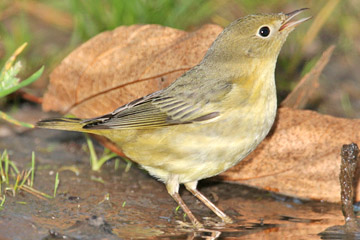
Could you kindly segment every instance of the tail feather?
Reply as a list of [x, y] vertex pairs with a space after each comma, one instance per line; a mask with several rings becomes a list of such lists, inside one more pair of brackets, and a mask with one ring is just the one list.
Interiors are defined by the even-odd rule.
[[87, 132], [85, 131], [87, 130], [82, 127], [87, 124], [82, 122], [84, 121], [83, 120], [78, 118], [55, 118], [51, 119], [45, 119], [40, 121], [36, 123], [36, 127], [43, 128], [53, 129], [64, 130], [72, 131]]

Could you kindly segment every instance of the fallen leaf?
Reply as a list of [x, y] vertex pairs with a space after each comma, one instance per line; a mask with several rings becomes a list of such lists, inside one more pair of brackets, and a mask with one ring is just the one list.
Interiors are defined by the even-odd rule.
[[164, 88], [180, 76], [186, 71], [200, 62], [211, 44], [223, 29], [216, 25], [206, 25], [194, 32], [187, 32], [157, 25], [134, 25], [127, 27], [123, 26], [111, 31], [101, 33], [85, 43], [75, 50], [67, 57], [62, 62], [51, 74], [49, 88], [43, 99], [43, 110], [48, 111], [58, 111], [64, 113], [71, 113], [78, 117], [89, 118], [101, 115], [112, 111], [118, 107], [140, 97]]
[[[264, 189], [269, 189], [286, 195], [336, 202], [340, 202], [340, 188], [339, 177], [341, 157], [340, 159], [340, 152], [342, 145], [354, 142], [360, 142], [360, 120], [347, 119], [334, 117], [320, 114], [316, 112], [308, 110], [299, 110], [283, 107], [278, 110], [277, 119], [270, 135], [258, 146], [256, 150], [234, 167], [223, 173], [219, 177], [224, 180], [248, 185]], [[358, 197], [360, 197], [360, 187], [357, 192]]]

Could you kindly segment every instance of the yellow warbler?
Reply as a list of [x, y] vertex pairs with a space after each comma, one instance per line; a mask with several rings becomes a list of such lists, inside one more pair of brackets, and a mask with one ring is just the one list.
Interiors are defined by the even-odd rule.
[[249, 15], [232, 22], [216, 39], [201, 62], [180, 77], [168, 87], [124, 105], [113, 112], [93, 119], [77, 119], [63, 118], [43, 120], [37, 123], [37, 127], [93, 133], [107, 137], [118, 145], [128, 157], [139, 164], [152, 175], [166, 184], [167, 191], [183, 209], [195, 227], [199, 228], [203, 226], [188, 208], [179, 195], [179, 184], [184, 184], [187, 189], [198, 198], [226, 223], [232, 222], [231, 218], [221, 211], [196, 189], [198, 181], [218, 174], [235, 165], [249, 154], [267, 135], [275, 119], [277, 104], [274, 71], [278, 55], [289, 33], [299, 24], [310, 18], [306, 18], [296, 21], [289, 21], [305, 9], [300, 9], [289, 13]]

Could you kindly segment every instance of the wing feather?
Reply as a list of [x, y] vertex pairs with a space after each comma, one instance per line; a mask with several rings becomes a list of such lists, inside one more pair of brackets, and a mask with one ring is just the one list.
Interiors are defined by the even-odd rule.
[[[210, 102], [219, 102], [230, 91], [232, 86], [226, 83], [210, 87], [205, 85], [200, 87], [205, 89], [198, 88], [191, 91], [183, 85], [177, 87], [172, 85], [168, 88], [135, 100], [125, 105], [120, 107], [113, 112], [97, 118], [89, 119], [82, 122], [85, 123], [84, 128], [99, 129], [131, 129], [135, 128], [140, 129], [154, 128], [182, 124], [187, 124], [195, 122], [204, 121], [217, 117], [221, 114], [221, 110], [205, 108], [204, 106]], [[208, 93], [206, 96], [203, 92]]]

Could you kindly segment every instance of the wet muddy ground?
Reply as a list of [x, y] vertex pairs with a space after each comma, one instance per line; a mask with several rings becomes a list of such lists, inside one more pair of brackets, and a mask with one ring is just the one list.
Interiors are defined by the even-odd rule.
[[[241, 185], [220, 182], [213, 179], [202, 181], [199, 186], [200, 190], [236, 221], [234, 224], [226, 225], [188, 192], [182, 189], [181, 193], [184, 200], [193, 212], [205, 225], [209, 231], [195, 232], [188, 225], [189, 221], [185, 218], [181, 209], [176, 212], [176, 204], [167, 193], [165, 186], [134, 165], [126, 172], [127, 163], [121, 160], [119, 168], [115, 171], [115, 160], [108, 161], [99, 172], [91, 172], [84, 135], [76, 133], [37, 129], [16, 132], [11, 125], [2, 125], [0, 130], [7, 128], [11, 132], [0, 139], [0, 150], [7, 149], [10, 153], [10, 158], [21, 169], [29, 168], [31, 160], [31, 152], [36, 151], [36, 167], [34, 188], [51, 195], [54, 189], [55, 173], [59, 171], [60, 183], [55, 199], [42, 199], [21, 190], [15, 197], [8, 194], [3, 208], [0, 212], [0, 239], [138, 239], [202, 239], [206, 237], [217, 236], [221, 239], [320, 239], [319, 233], [332, 226], [344, 224], [340, 205], [314, 201], [308, 201], [287, 197]], [[101, 146], [97, 146], [98, 153], [102, 152]], [[329, 240], [337, 237], [330, 235]], [[78, 170], [78, 174], [72, 170]]]

